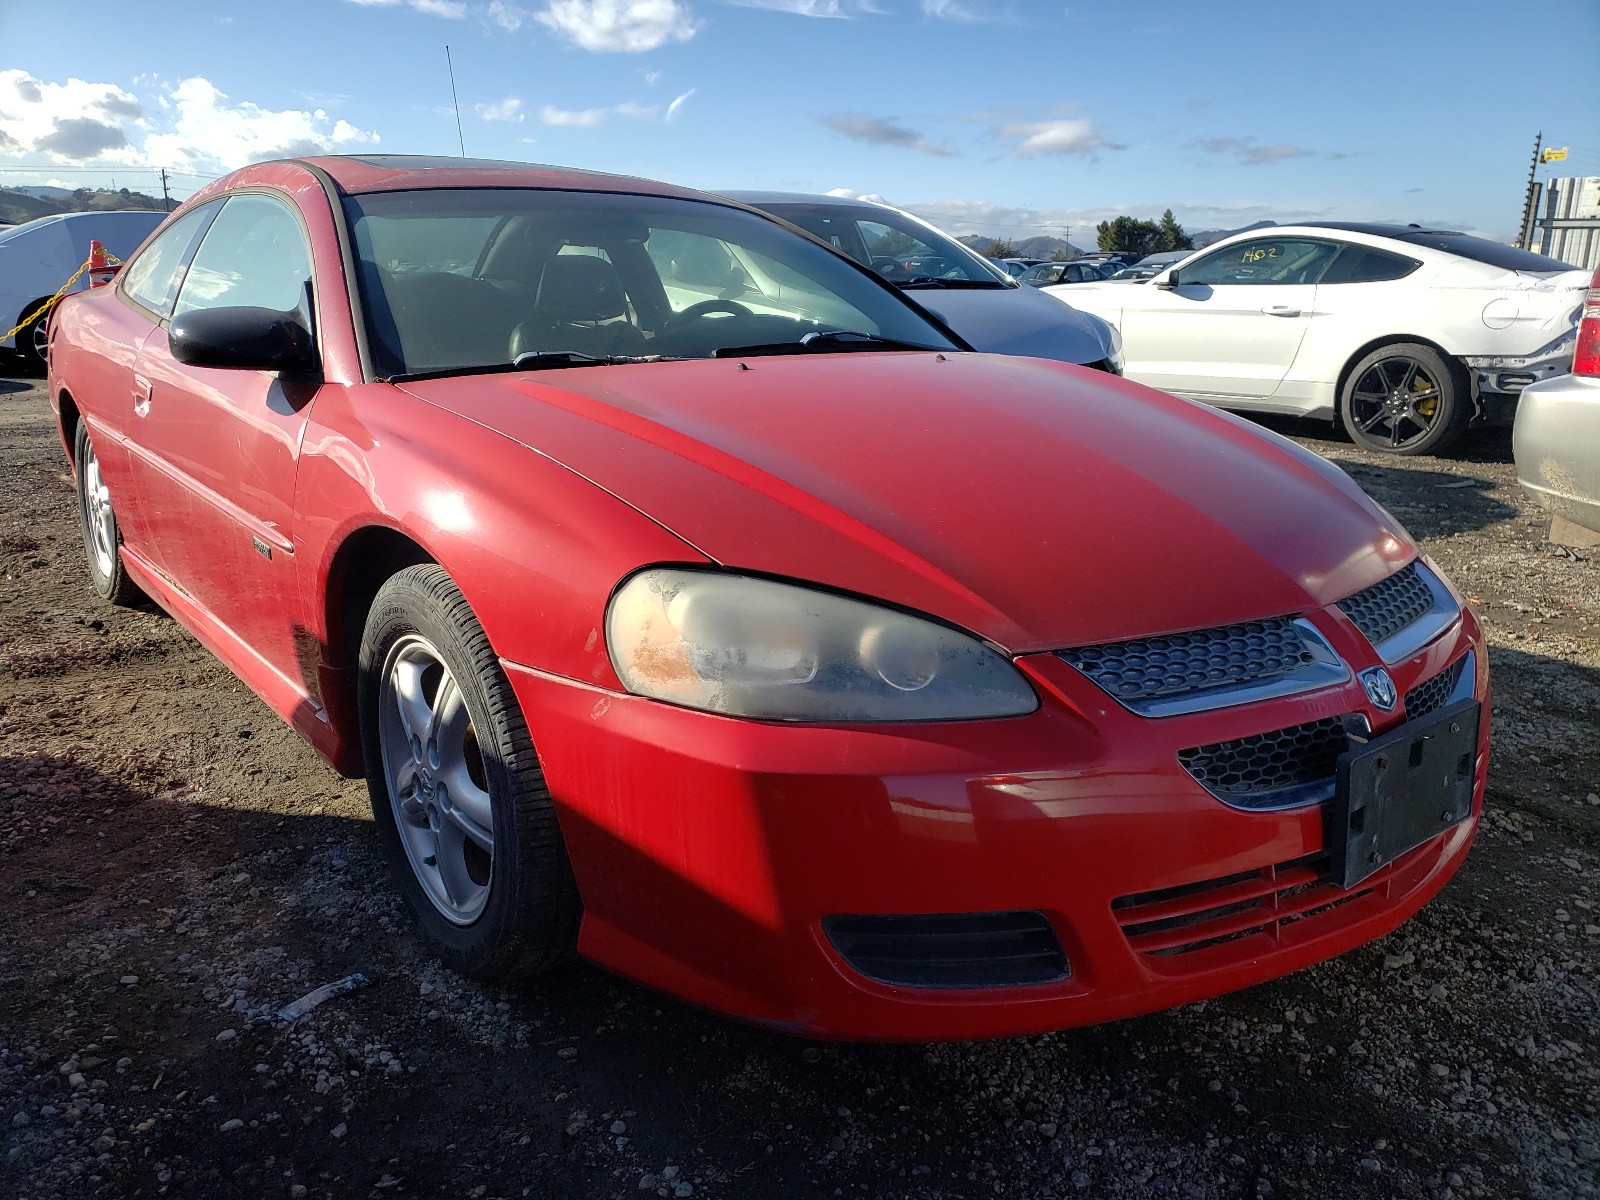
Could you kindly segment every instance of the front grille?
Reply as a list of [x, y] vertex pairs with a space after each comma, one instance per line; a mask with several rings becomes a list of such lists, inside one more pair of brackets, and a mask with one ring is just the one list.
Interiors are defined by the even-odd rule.
[[1372, 645], [1377, 646], [1425, 616], [1434, 606], [1433, 592], [1421, 574], [1415, 562], [1401, 571], [1339, 602], [1338, 606], [1361, 631]]
[[1183, 956], [1253, 938], [1261, 940], [1238, 948], [1238, 953], [1252, 956], [1264, 950], [1263, 941], [1283, 942], [1290, 927], [1375, 894], [1390, 899], [1400, 876], [1403, 890], [1415, 885], [1410, 869], [1438, 848], [1423, 845], [1403, 855], [1348, 890], [1339, 887], [1329, 878], [1329, 856], [1319, 853], [1254, 870], [1176, 887], [1118, 897], [1112, 904], [1113, 914], [1135, 953], [1161, 961], [1166, 969], [1203, 969], [1217, 965], [1215, 954], [1180, 964]]
[[1449, 699], [1459, 683], [1466, 665], [1465, 657], [1430, 679], [1406, 691], [1404, 701], [1407, 720], [1415, 720], [1441, 708]]
[[1120, 701], [1129, 704], [1208, 689], [1234, 687], [1287, 675], [1313, 663], [1313, 658], [1294, 622], [1286, 617], [1184, 633], [1079, 648], [1061, 652], [1060, 656]]
[[980, 988], [1050, 983], [1070, 977], [1070, 966], [1048, 918], [1036, 911], [962, 914], [834, 916], [823, 919], [823, 930], [844, 961], [860, 974], [883, 983], [920, 988]]
[[1224, 802], [1243, 808], [1260, 809], [1324, 800], [1333, 794], [1337, 758], [1350, 747], [1343, 718], [1336, 716], [1242, 738], [1179, 750], [1179, 762], [1205, 788]]

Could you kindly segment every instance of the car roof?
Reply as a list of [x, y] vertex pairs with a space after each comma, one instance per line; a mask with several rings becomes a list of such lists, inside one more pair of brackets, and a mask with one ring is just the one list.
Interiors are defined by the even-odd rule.
[[697, 191], [642, 178], [567, 167], [503, 160], [421, 155], [368, 155], [312, 156], [261, 163], [246, 167], [205, 187], [198, 195], [209, 195], [233, 187], [273, 180], [285, 169], [313, 167], [330, 176], [340, 190], [350, 194], [440, 188], [502, 188], [511, 187], [627, 193], [708, 200], [717, 198]]
[[719, 192], [722, 196], [757, 208], [767, 204], [801, 204], [845, 207], [880, 208], [888, 206], [854, 197], [842, 197], [820, 194], [781, 191], [737, 189]]
[[1401, 239], [1419, 235], [1460, 234], [1458, 230], [1437, 229], [1414, 224], [1377, 223], [1372, 222], [1297, 222], [1294, 227], [1325, 229]]

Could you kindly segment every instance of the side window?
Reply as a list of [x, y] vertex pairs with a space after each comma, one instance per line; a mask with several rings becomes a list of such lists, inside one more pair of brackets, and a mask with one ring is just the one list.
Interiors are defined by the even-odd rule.
[[161, 319], [169, 316], [192, 247], [219, 209], [221, 202], [213, 202], [202, 206], [185, 215], [164, 230], [129, 263], [122, 273], [120, 287], [123, 294]]
[[1233, 244], [1206, 257], [1180, 271], [1180, 285], [1214, 285], [1289, 284], [1316, 283], [1339, 247], [1333, 243], [1304, 239], [1267, 237]]
[[174, 310], [175, 316], [197, 308], [256, 306], [283, 312], [298, 312], [308, 318], [307, 288], [312, 278], [310, 252], [298, 221], [285, 203], [263, 195], [246, 194], [230, 197], [208, 230], [185, 277]]
[[1415, 271], [1421, 263], [1406, 257], [1359, 245], [1345, 245], [1319, 282], [1324, 284], [1373, 282], [1400, 279]]

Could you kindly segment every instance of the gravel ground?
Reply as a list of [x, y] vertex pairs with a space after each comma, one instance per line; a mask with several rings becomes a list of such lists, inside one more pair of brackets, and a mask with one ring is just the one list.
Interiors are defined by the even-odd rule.
[[[1600, 839], [1600, 552], [1563, 552], [1545, 541], [1546, 519], [1515, 487], [1505, 430], [1480, 432], [1457, 460], [1379, 461], [1303, 422], [1274, 426], [1336, 461], [1407, 524], [1471, 597], [1493, 643], [1495, 757], [1483, 831], [1465, 868], [1434, 903], [1393, 935], [1332, 962], [1229, 997], [1111, 1026], [1003, 1042], [912, 1047], [813, 1044], [751, 1029], [674, 1002], [581, 964], [517, 989], [485, 988], [445, 973], [420, 951], [376, 851], [362, 785], [342, 781], [169, 618], [102, 606], [87, 585], [69, 481], [39, 381], [0, 376], [0, 900], [9, 916], [0, 949], [0, 1197], [353, 1197], [1130, 1197], [1600, 1197], [1595, 871]], [[286, 1002], [357, 971], [371, 982], [286, 1025], [270, 1018]]]

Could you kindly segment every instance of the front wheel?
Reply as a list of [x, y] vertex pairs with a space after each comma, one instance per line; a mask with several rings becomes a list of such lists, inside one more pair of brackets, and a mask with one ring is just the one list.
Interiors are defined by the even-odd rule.
[[445, 964], [476, 979], [505, 980], [526, 976], [572, 956], [581, 906], [544, 777], [522, 713], [499, 661], [465, 599], [442, 567], [426, 564], [404, 569], [381, 586], [368, 616], [359, 658], [361, 730], [373, 813], [391, 869], [419, 920], [423, 934]]
[[1440, 352], [1424, 344], [1398, 343], [1378, 348], [1358, 361], [1348, 374], [1341, 398], [1340, 411], [1345, 430], [1357, 445], [1376, 452], [1409, 455], [1442, 452], [1461, 437], [1471, 418], [1469, 386], [1462, 368]]

